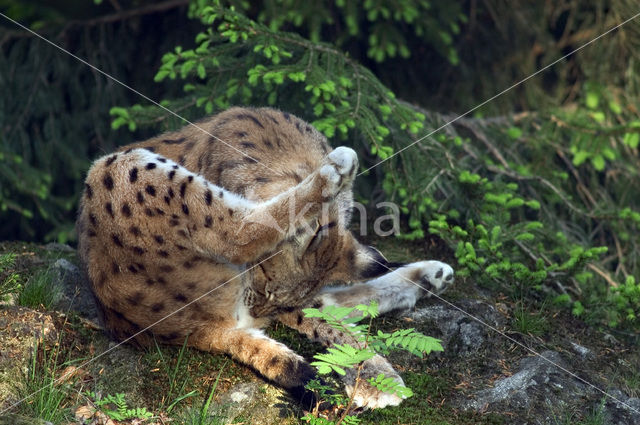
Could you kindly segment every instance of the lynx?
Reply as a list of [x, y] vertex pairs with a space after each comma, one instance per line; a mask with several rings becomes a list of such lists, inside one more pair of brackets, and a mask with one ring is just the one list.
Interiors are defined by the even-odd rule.
[[[347, 228], [352, 202], [352, 184], [358, 168], [356, 153], [347, 147], [330, 148], [325, 137], [309, 124], [285, 112], [267, 108], [233, 108], [191, 126], [124, 147], [95, 161], [88, 172], [77, 221], [80, 259], [87, 274], [105, 329], [115, 338], [143, 345], [155, 340], [169, 344], [181, 344], [187, 339], [188, 345], [201, 350], [226, 353], [282, 387], [298, 393], [316, 373], [303, 357], [263, 333], [262, 329], [275, 319], [323, 344], [355, 342], [317, 319], [306, 318], [300, 309], [310, 306], [340, 305], [351, 306], [377, 299], [381, 313], [411, 306], [428, 291], [439, 293], [454, 280], [452, 268], [438, 261], [424, 261], [403, 265], [389, 263], [377, 249], [361, 244]], [[346, 391], [361, 408], [375, 408], [400, 404], [400, 397], [383, 393], [364, 382], [354, 388], [354, 375], [345, 376]], [[377, 355], [363, 364], [363, 378], [382, 373], [402, 382], [388, 361]], [[342, 286], [328, 285], [340, 281]]]

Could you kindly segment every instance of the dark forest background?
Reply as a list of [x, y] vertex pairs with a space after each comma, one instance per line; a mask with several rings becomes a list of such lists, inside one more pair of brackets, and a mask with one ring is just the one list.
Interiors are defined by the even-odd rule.
[[[239, 1], [187, 0], [148, 1], [92, 0], [32, 1], [0, 0], [0, 11], [119, 80], [192, 120], [236, 104], [272, 105], [296, 114], [315, 124], [335, 145], [348, 144], [358, 150], [364, 170], [446, 123], [640, 12], [634, 0], [530, 2], [501, 0], [305, 1], [289, 0]], [[609, 327], [634, 327], [640, 307], [640, 266], [638, 262], [640, 214], [638, 144], [640, 137], [639, 97], [640, 21], [634, 20], [497, 98], [359, 178], [358, 199], [372, 206], [384, 199], [396, 201], [402, 208], [402, 239], [440, 241], [450, 249], [461, 275], [474, 274], [481, 284], [536, 294], [552, 294], [554, 301]], [[91, 160], [119, 146], [183, 124], [180, 120], [0, 16], [0, 240], [74, 242], [73, 223], [82, 182]]]

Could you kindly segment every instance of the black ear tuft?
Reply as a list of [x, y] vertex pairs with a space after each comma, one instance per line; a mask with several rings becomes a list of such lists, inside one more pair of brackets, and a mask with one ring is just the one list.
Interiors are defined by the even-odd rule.
[[363, 278], [368, 279], [383, 275], [389, 272], [391, 267], [390, 264], [380, 251], [373, 247], [367, 245], [366, 250], [362, 257], [363, 266], [360, 275]]

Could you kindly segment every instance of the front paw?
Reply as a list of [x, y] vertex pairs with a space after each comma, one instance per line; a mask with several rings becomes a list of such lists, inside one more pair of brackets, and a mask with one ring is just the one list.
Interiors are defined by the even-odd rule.
[[447, 287], [453, 283], [454, 279], [454, 271], [449, 265], [438, 261], [421, 261], [405, 266], [407, 270], [405, 273], [407, 279], [421, 287], [424, 290], [420, 291], [422, 296], [428, 296], [441, 294]]
[[354, 404], [360, 408], [369, 409], [383, 408], [387, 406], [397, 406], [402, 402], [403, 398], [395, 394], [386, 393], [371, 385], [368, 381], [369, 378], [375, 378], [381, 373], [388, 377], [392, 378], [401, 385], [405, 385], [402, 380], [386, 359], [381, 356], [377, 355], [363, 363], [360, 375], [360, 381], [356, 386], [355, 379], [355, 372], [346, 375], [347, 383], [345, 387], [348, 396], [353, 398]]
[[325, 181], [325, 186], [323, 190], [322, 196], [326, 198], [334, 198], [342, 188], [349, 186], [355, 177], [358, 167], [358, 161], [357, 156], [354, 150], [346, 147], [339, 147], [334, 150], [325, 158], [324, 163], [320, 168], [319, 173]]

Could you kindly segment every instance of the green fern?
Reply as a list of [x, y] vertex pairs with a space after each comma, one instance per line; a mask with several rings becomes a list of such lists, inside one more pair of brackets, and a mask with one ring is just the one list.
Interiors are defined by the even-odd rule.
[[89, 392], [85, 394], [93, 399], [95, 404], [100, 410], [103, 413], [113, 420], [122, 421], [133, 419], [151, 419], [154, 415], [145, 408], [129, 408], [125, 399], [125, 394], [119, 393], [112, 395], [110, 394], [99, 400], [95, 392]]
[[421, 358], [424, 354], [428, 354], [434, 351], [444, 351], [439, 339], [424, 335], [411, 328], [409, 329], [403, 329], [395, 331], [391, 334], [383, 332], [379, 330], [376, 336], [372, 340], [371, 344], [374, 346], [376, 351], [386, 354], [395, 348], [403, 349]]
[[413, 396], [413, 391], [409, 388], [401, 384], [392, 378], [387, 376], [386, 378], [384, 374], [380, 374], [375, 378], [369, 378], [368, 381], [371, 385], [386, 393], [393, 394], [397, 395], [401, 397], [406, 398]]
[[324, 354], [317, 354], [313, 356], [317, 361], [310, 363], [315, 366], [320, 374], [327, 374], [333, 371], [344, 376], [346, 373], [344, 369], [353, 367], [377, 355], [373, 350], [367, 349], [360, 349], [344, 344], [335, 344], [330, 348], [327, 349], [328, 353]]

